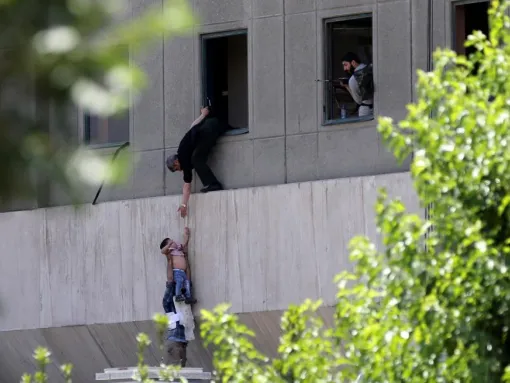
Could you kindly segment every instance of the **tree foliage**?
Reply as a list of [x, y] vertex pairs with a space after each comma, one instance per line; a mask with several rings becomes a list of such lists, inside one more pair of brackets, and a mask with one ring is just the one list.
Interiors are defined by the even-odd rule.
[[[73, 195], [81, 181], [97, 183], [103, 179], [114, 182], [120, 179], [122, 167], [112, 169], [91, 153], [78, 147], [76, 119], [72, 122], [69, 116], [78, 109], [99, 116], [109, 116], [124, 111], [145, 83], [145, 74], [129, 60], [157, 39], [186, 31], [192, 26], [191, 8], [186, 0], [166, 0], [157, 7], [150, 8], [135, 18], [131, 18], [131, 2], [126, 0], [0, 0], [0, 21], [3, 27], [0, 41], [0, 204], [16, 199], [36, 197], [43, 184], [50, 180]], [[123, 13], [128, 17], [119, 17]]]
[[[143, 383], [154, 383], [158, 381], [165, 381], [170, 382], [179, 381], [182, 383], [186, 383], [188, 379], [179, 376], [180, 367], [161, 365], [162, 368], [157, 379], [150, 378], [149, 367], [145, 360], [145, 354], [152, 343], [150, 337], [144, 333], [139, 333], [136, 339], [137, 343], [136, 353], [138, 360], [137, 367], [133, 374], [133, 380]], [[21, 383], [49, 383], [49, 377], [46, 370], [52, 361], [50, 351], [43, 347], [38, 347], [35, 351], [33, 357], [36, 362], [37, 370], [34, 374], [24, 374], [21, 379]], [[153, 320], [156, 330], [158, 343], [160, 351], [164, 353], [164, 346], [163, 337], [168, 327], [168, 319], [166, 315], [160, 314], [155, 314]], [[74, 367], [70, 364], [63, 364], [60, 368], [63, 378], [66, 383], [72, 383], [72, 369]]]
[[249, 340], [250, 331], [222, 306], [211, 312], [204, 312], [203, 338], [215, 346], [215, 366], [224, 382], [332, 382], [353, 381], [361, 374], [361, 382], [500, 382], [510, 361], [510, 342], [508, 335], [510, 324], [510, 282], [508, 270], [510, 245], [510, 21], [507, 15], [510, 1], [493, 1], [490, 11], [490, 36], [475, 32], [466, 43], [477, 50], [469, 59], [446, 49], [435, 51], [433, 72], [418, 72], [417, 101], [408, 106], [408, 116], [396, 126], [390, 118], [380, 118], [379, 130], [396, 157], [401, 161], [413, 154], [411, 174], [421, 206], [428, 209], [428, 218], [407, 213], [400, 200], [389, 201], [383, 190], [376, 205], [378, 228], [383, 238], [384, 250], [379, 250], [365, 237], [356, 237], [350, 243], [350, 256], [355, 265], [354, 272], [342, 272], [337, 279], [339, 287], [333, 328], [326, 329], [315, 314], [317, 305], [310, 302], [289, 309], [282, 318], [282, 334], [278, 358], [270, 360], [257, 352]]

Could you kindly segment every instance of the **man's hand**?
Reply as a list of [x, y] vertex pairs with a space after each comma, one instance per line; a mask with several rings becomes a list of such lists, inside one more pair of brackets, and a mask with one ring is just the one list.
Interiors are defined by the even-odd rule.
[[181, 218], [183, 218], [187, 216], [187, 206], [181, 204], [178, 210], [179, 214], [180, 212]]
[[205, 117], [206, 116], [209, 114], [209, 108], [207, 107], [202, 107], [201, 110], [201, 115]]
[[189, 238], [190, 236], [190, 231], [189, 227], [185, 227], [184, 230], [184, 232], [185, 236]]
[[183, 219], [185, 217], [187, 216], [187, 205], [190, 198], [191, 192], [191, 183], [185, 182], [183, 186], [183, 193], [181, 203], [178, 211]]

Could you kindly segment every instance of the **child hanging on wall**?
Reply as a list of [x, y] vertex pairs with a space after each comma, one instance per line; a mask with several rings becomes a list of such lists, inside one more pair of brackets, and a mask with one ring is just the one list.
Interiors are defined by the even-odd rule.
[[167, 290], [164, 299], [171, 299], [174, 294], [177, 302], [184, 302], [188, 304], [192, 304], [196, 303], [196, 299], [193, 299], [191, 287], [191, 273], [188, 260], [188, 245], [190, 237], [190, 230], [186, 226], [184, 234], [184, 243], [180, 244], [169, 238], [165, 238], [160, 245], [161, 253], [167, 257]]

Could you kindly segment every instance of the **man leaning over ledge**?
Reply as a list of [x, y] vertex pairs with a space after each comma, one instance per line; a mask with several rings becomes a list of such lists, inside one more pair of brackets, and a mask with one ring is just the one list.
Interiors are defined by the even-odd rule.
[[166, 165], [171, 172], [182, 171], [184, 184], [183, 186], [182, 201], [178, 210], [183, 218], [187, 215], [188, 202], [191, 194], [192, 171], [194, 168], [204, 187], [200, 190], [203, 194], [212, 191], [223, 190], [223, 186], [217, 179], [207, 163], [208, 157], [211, 150], [215, 145], [219, 137], [225, 133], [229, 128], [228, 124], [211, 115], [208, 106], [201, 109], [201, 114], [192, 124], [188, 131], [181, 140], [176, 154], [169, 156], [166, 161]]

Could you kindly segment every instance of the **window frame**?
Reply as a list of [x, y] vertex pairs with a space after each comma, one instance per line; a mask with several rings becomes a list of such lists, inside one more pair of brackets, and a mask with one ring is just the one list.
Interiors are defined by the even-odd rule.
[[[130, 143], [132, 135], [131, 128], [132, 124], [132, 120], [131, 107], [124, 112], [127, 114], [128, 128], [128, 140], [103, 143], [90, 143], [90, 117], [96, 117], [80, 109], [78, 114], [79, 122], [79, 127], [78, 131], [79, 137], [79, 142], [89, 148], [93, 149], [112, 148], [116, 148], [121, 146], [126, 143]], [[97, 116], [97, 118], [102, 119], [107, 119], [110, 117], [101, 117]]]
[[[370, 18], [371, 22], [372, 38], [372, 65], [376, 68], [375, 39], [374, 27], [375, 21], [373, 9], [351, 14], [346, 14], [330, 17], [321, 18], [322, 38], [321, 50], [322, 58], [322, 79], [317, 81], [321, 83], [322, 89], [322, 108], [321, 112], [322, 116], [320, 120], [323, 127], [329, 127], [337, 125], [342, 125], [342, 126], [362, 123], [375, 120], [377, 105], [376, 95], [374, 95], [374, 104], [372, 116], [356, 117], [351, 117], [344, 119], [328, 119], [329, 110], [327, 106], [331, 102], [329, 99], [328, 85], [330, 80], [328, 78], [332, 64], [331, 51], [332, 38], [329, 32], [330, 25], [336, 22]], [[376, 81], [376, 75], [374, 69], [374, 84]]]
[[450, 28], [451, 33], [450, 46], [449, 48], [455, 51], [457, 50], [457, 22], [456, 18], [457, 14], [457, 7], [462, 6], [473, 4], [484, 3], [489, 3], [489, 9], [491, 1], [489, 0], [450, 0], [450, 6], [448, 7], [450, 12], [450, 17], [448, 18], [450, 22]]
[[246, 134], [250, 132], [250, 115], [251, 111], [250, 100], [250, 55], [249, 48], [250, 50], [249, 29], [246, 27], [241, 27], [233, 29], [214, 32], [207, 32], [199, 34], [199, 50], [200, 54], [199, 58], [200, 66], [199, 70], [200, 78], [200, 86], [199, 90], [200, 98], [202, 101], [200, 105], [208, 106], [206, 87], [207, 82], [206, 67], [206, 42], [211, 39], [242, 35], [246, 36], [248, 56], [247, 64], [248, 78], [247, 90], [248, 114], [247, 118], [249, 126], [245, 127], [236, 128], [227, 132], [224, 136], [234, 136]]
[[[133, 109], [134, 105], [133, 100], [133, 94], [131, 90], [129, 93], [129, 105], [123, 113], [127, 113], [128, 127], [128, 137], [127, 141], [113, 142], [94, 144], [90, 144], [90, 129], [87, 127], [91, 124], [86, 122], [91, 116], [91, 114], [80, 108], [78, 108], [78, 142], [90, 149], [107, 149], [112, 148], [114, 149], [123, 145], [126, 143], [130, 144], [133, 136], [134, 138], [133, 129], [134, 124], [133, 121]], [[126, 58], [131, 66], [132, 63], [132, 54], [131, 47], [127, 45], [122, 46], [125, 50]]]
[[212, 39], [221, 38], [240, 35], [246, 35], [247, 44], [249, 44], [248, 28], [240, 28], [236, 29], [218, 32], [204, 33], [199, 35], [200, 47], [200, 78], [201, 76], [200, 92], [202, 103], [201, 105], [208, 105], [207, 101], [206, 86], [207, 82], [206, 73], [206, 59], [207, 61], [206, 52], [206, 41]]

